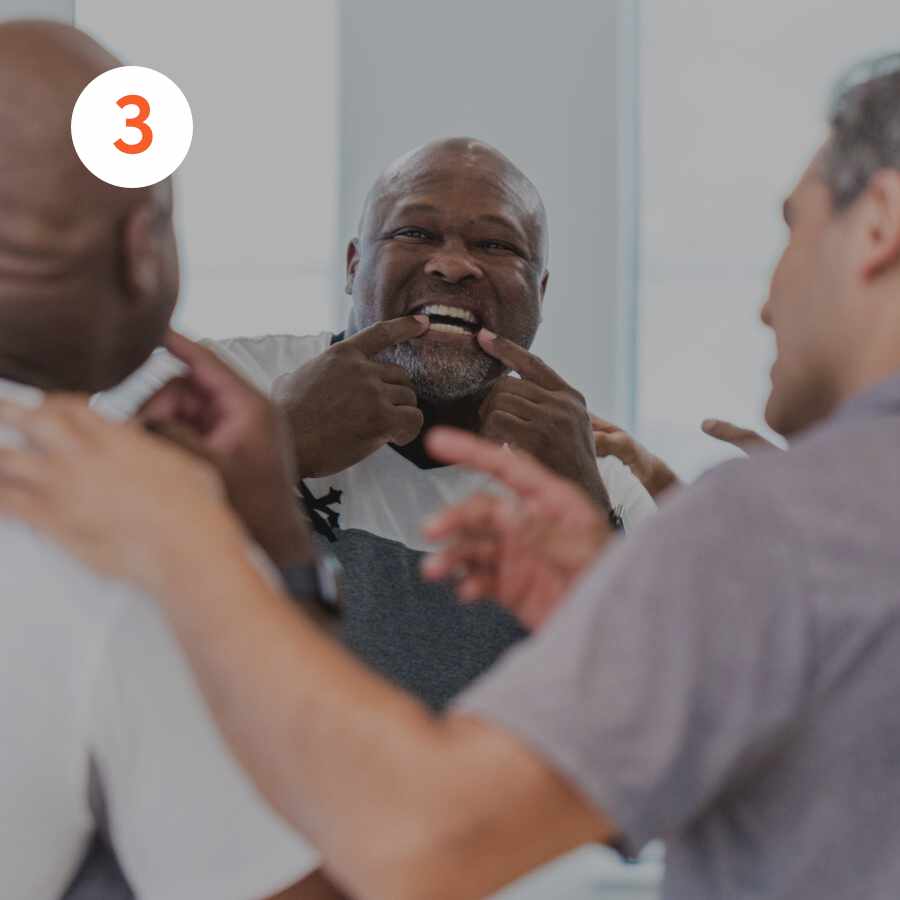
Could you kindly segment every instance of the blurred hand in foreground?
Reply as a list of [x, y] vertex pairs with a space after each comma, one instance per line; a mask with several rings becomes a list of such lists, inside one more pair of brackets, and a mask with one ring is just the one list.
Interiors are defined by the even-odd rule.
[[192, 552], [192, 545], [211, 533], [233, 536], [232, 546], [240, 547], [246, 538], [227, 506], [222, 479], [212, 465], [159, 437], [148, 434], [137, 422], [113, 423], [102, 418], [87, 406], [87, 397], [72, 395], [47, 396], [40, 407], [28, 410], [13, 402], [0, 400], [0, 423], [21, 433], [28, 443], [22, 448], [0, 448], [0, 515], [17, 517], [59, 542], [101, 575], [128, 579], [153, 592], [167, 575], [164, 560]]
[[460, 430], [435, 427], [426, 438], [427, 451], [435, 459], [487, 473], [511, 490], [511, 495], [478, 494], [437, 514], [426, 523], [423, 531], [428, 540], [446, 545], [423, 561], [423, 576], [430, 581], [456, 577], [458, 597], [465, 603], [491, 598], [505, 606], [529, 629], [540, 628], [609, 540], [612, 530], [608, 520], [586, 492], [573, 483], [557, 475], [527, 455]]

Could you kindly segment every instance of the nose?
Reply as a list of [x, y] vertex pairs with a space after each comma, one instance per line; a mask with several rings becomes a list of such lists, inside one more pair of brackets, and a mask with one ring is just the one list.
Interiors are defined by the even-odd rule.
[[425, 273], [441, 279], [450, 284], [462, 283], [467, 279], [479, 279], [483, 277], [483, 271], [471, 256], [463, 245], [447, 243], [434, 252], [425, 265]]
[[769, 296], [762, 305], [760, 312], [760, 318], [763, 324], [771, 328], [772, 327], [771, 312], [770, 305], [771, 307], [771, 296]]

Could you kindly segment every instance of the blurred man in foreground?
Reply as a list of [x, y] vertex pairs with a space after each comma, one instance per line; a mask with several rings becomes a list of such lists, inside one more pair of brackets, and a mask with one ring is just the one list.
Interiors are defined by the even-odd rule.
[[[77, 401], [58, 400], [35, 412], [0, 404], [0, 420], [21, 429], [33, 447], [0, 454], [1, 505], [55, 535], [98, 569], [133, 578], [160, 602], [182, 641], [217, 720], [263, 791], [293, 824], [312, 838], [341, 882], [362, 898], [476, 898], [563, 849], [595, 838], [632, 852], [656, 835], [667, 839], [666, 898], [793, 898], [894, 900], [900, 875], [900, 708], [900, 557], [896, 549], [900, 515], [900, 140], [900, 67], [896, 59], [871, 66], [838, 96], [829, 138], [784, 206], [791, 237], [773, 278], [762, 319], [775, 331], [778, 353], [766, 415], [771, 428], [791, 438], [792, 451], [725, 465], [685, 492], [587, 573], [539, 632], [475, 685], [440, 719], [362, 667], [306, 620], [235, 551], [245, 539], [205, 466], [126, 427], [104, 423]], [[454, 537], [450, 550], [475, 594], [496, 564], [492, 552], [519, 533], [518, 511], [533, 523], [561, 482], [536, 464], [465, 433], [434, 431], [427, 443], [436, 459], [471, 462], [505, 479], [520, 497], [520, 509], [472, 500], [430, 525]], [[579, 517], [590, 506], [572, 493], [553, 516], [587, 531], [602, 520]], [[558, 577], [558, 545], [546, 538], [526, 546], [545, 563], [529, 572]], [[128, 504], [112, 501], [74, 472], [93, 472], [130, 490]], [[245, 389], [235, 380], [222, 392], [239, 397]]]
[[[0, 759], [0, 895], [11, 900], [60, 900], [93, 839], [112, 847], [131, 885], [142, 898], [227, 898], [251, 900], [274, 894], [304, 900], [338, 896], [322, 886], [315, 853], [270, 813], [234, 761], [210, 719], [171, 633], [134, 590], [94, 574], [17, 522], [3, 521], [0, 525], [0, 709], [3, 736]], [[85, 84], [119, 63], [93, 41], [69, 26], [18, 21], [0, 26], [0, 158], [0, 395], [31, 405], [40, 403], [45, 390], [97, 391], [115, 384], [141, 364], [164, 335], [178, 292], [178, 267], [172, 223], [172, 185], [130, 191], [107, 186], [86, 171], [75, 155], [69, 132], [71, 109]], [[237, 492], [283, 511], [282, 528], [256, 535], [274, 551], [290, 548], [293, 509], [279, 500], [289, 466], [269, 455], [272, 443], [252, 455], [271, 472]], [[102, 882], [103, 899], [131, 895], [118, 871]], [[93, 900], [102, 888], [98, 881], [84, 887]], [[0, 447], [21, 438], [4, 431]], [[96, 486], [114, 491], [102, 476]]]

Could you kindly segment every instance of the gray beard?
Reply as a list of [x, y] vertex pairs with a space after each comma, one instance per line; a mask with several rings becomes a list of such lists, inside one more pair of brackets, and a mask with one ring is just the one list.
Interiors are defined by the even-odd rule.
[[377, 356], [378, 361], [399, 366], [406, 372], [419, 399], [432, 404], [439, 404], [471, 396], [483, 390], [502, 373], [502, 366], [498, 361], [483, 353], [474, 353], [470, 350], [458, 350], [448, 346], [434, 346], [418, 352], [407, 342], [386, 349]]

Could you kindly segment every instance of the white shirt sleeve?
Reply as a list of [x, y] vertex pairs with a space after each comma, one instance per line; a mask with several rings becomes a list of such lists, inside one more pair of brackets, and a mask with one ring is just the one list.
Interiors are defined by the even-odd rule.
[[626, 465], [614, 457], [598, 459], [598, 469], [606, 487], [613, 509], [621, 507], [626, 532], [632, 531], [639, 525], [657, 512], [657, 505], [645, 487]]
[[215, 351], [218, 356], [255, 385], [262, 393], [270, 394], [276, 379], [295, 370], [328, 349], [332, 337], [331, 333], [323, 332], [315, 335], [270, 335], [258, 337], [246, 337], [203, 341], [204, 345]]
[[90, 742], [109, 834], [121, 864], [138, 897], [147, 900], [254, 900], [274, 895], [302, 879], [318, 867], [318, 855], [270, 810], [237, 764], [214, 725], [179, 647], [155, 608], [138, 596], [128, 599], [109, 637], [94, 689]]

